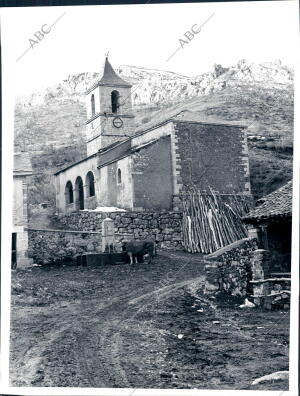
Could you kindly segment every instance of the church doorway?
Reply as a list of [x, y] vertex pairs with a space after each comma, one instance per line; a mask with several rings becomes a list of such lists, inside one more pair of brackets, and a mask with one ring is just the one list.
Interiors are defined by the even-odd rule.
[[76, 210], [80, 210], [84, 209], [84, 190], [82, 178], [80, 176], [76, 178], [75, 186], [76, 198], [75, 202], [76, 206]]

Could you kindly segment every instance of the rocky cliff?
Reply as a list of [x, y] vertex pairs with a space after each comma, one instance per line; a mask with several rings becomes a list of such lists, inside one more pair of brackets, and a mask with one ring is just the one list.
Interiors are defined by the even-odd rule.
[[[176, 101], [182, 101], [188, 98], [205, 95], [213, 92], [217, 92], [228, 87], [237, 87], [244, 84], [261, 83], [265, 86], [274, 86], [278, 85], [292, 84], [294, 75], [292, 70], [288, 67], [283, 65], [278, 61], [259, 64], [250, 63], [244, 60], [240, 60], [235, 66], [225, 68], [218, 64], [215, 64], [212, 71], [193, 77], [189, 77], [171, 72], [126, 65], [118, 67], [116, 70], [121, 77], [133, 84], [132, 92], [133, 106], [169, 103]], [[101, 77], [101, 74], [88, 72], [74, 75], [70, 75], [64, 80], [53, 86], [36, 93], [18, 98], [18, 104], [24, 107], [45, 104], [54, 99], [62, 101], [70, 99], [82, 101], [85, 101], [84, 93], [95, 81]]]

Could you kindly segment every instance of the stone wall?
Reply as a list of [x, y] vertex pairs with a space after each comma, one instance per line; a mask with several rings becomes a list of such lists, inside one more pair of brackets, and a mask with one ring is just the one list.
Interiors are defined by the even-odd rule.
[[82, 212], [72, 213], [56, 220], [61, 227], [71, 230], [94, 231], [100, 231], [103, 219], [109, 217], [114, 220], [115, 227], [115, 231], [118, 240], [123, 239], [134, 239], [139, 240], [148, 239], [152, 239], [156, 241], [159, 248], [175, 249], [182, 250], [182, 234], [181, 227], [182, 213], [170, 211], [150, 212], [146, 211], [138, 212], [114, 212], [110, 213], [81, 211]]
[[13, 199], [13, 227], [12, 232], [16, 234], [16, 262], [12, 263], [13, 267], [17, 266], [19, 268], [25, 268], [31, 264], [31, 261], [28, 257], [28, 235], [24, 228], [28, 226], [28, 183], [30, 179], [30, 176], [22, 175], [14, 175], [13, 180], [14, 185], [13, 186], [14, 190]]
[[[98, 201], [101, 206], [110, 206], [119, 207], [125, 209], [132, 209], [133, 205], [133, 186], [131, 174], [131, 157], [127, 156], [100, 168], [99, 171], [99, 186]], [[120, 180], [118, 180], [118, 172], [120, 172]]]
[[172, 210], [172, 176], [171, 149], [170, 136], [163, 137], [145, 146], [132, 155], [133, 161], [133, 169], [132, 173], [134, 190], [134, 206], [136, 209], [140, 208], [156, 210], [164, 209], [168, 210]]
[[257, 247], [257, 243], [256, 239], [248, 238], [244, 238], [229, 245], [209, 255], [205, 256], [205, 260], [206, 282], [205, 289], [207, 293], [222, 291], [237, 296], [244, 296], [249, 292], [250, 280], [252, 279], [251, 260], [254, 252]]
[[289, 309], [291, 289], [291, 277], [286, 273], [277, 273], [275, 278], [270, 276], [270, 252], [263, 249], [257, 249], [257, 238], [245, 238], [215, 252], [209, 255], [205, 256], [205, 268], [206, 276], [205, 293], [212, 293], [225, 292], [231, 295], [250, 297], [256, 306], [260, 306], [267, 309]]
[[251, 262], [252, 266], [252, 278], [251, 282], [253, 289], [253, 293], [254, 303], [267, 309], [273, 309], [277, 308], [284, 309], [288, 308], [290, 303], [291, 285], [291, 277], [286, 273], [277, 273], [275, 277], [270, 274], [270, 270], [272, 267], [272, 261], [270, 251], [262, 249], [258, 249], [253, 254], [253, 258]]
[[249, 164], [247, 144], [245, 128], [236, 125], [216, 124], [182, 121], [176, 121], [174, 126], [177, 139], [176, 148], [176, 152], [179, 156], [180, 160], [177, 166], [180, 170], [180, 181], [183, 185], [182, 190], [188, 189], [191, 186], [195, 186], [202, 191], [209, 191], [210, 188], [221, 193], [241, 193], [250, 194], [250, 185]]
[[101, 252], [101, 232], [82, 232], [58, 230], [48, 230], [28, 229], [29, 243], [28, 255], [32, 258], [34, 263], [39, 264], [47, 264], [65, 259], [75, 259], [77, 255], [85, 253], [97, 253]]

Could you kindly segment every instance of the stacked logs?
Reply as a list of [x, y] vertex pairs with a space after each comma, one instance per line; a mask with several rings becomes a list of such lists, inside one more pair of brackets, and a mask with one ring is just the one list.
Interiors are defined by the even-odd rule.
[[210, 190], [210, 193], [201, 193], [195, 189], [188, 192], [182, 200], [183, 208], [183, 219], [182, 223], [183, 233], [183, 244], [186, 251], [193, 253], [199, 252], [207, 254], [215, 251], [231, 243], [247, 236], [247, 230], [241, 219], [250, 209], [246, 200], [243, 196], [233, 195], [222, 195]]

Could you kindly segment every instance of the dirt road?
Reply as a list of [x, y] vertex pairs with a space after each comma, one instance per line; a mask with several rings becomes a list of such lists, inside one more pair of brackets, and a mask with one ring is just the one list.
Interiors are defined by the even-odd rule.
[[[171, 252], [160, 254], [152, 264], [124, 265], [101, 267], [67, 267], [46, 269], [34, 268], [29, 272], [17, 272], [13, 274], [11, 350], [11, 385], [18, 386], [124, 387], [238, 389], [247, 389], [254, 378], [275, 371], [287, 369], [288, 361], [288, 314], [284, 312], [268, 313], [257, 311], [243, 311], [231, 304], [221, 307], [218, 301], [206, 298], [200, 291], [204, 281], [202, 260], [200, 256]], [[276, 385], [271, 389], [284, 389]]]

